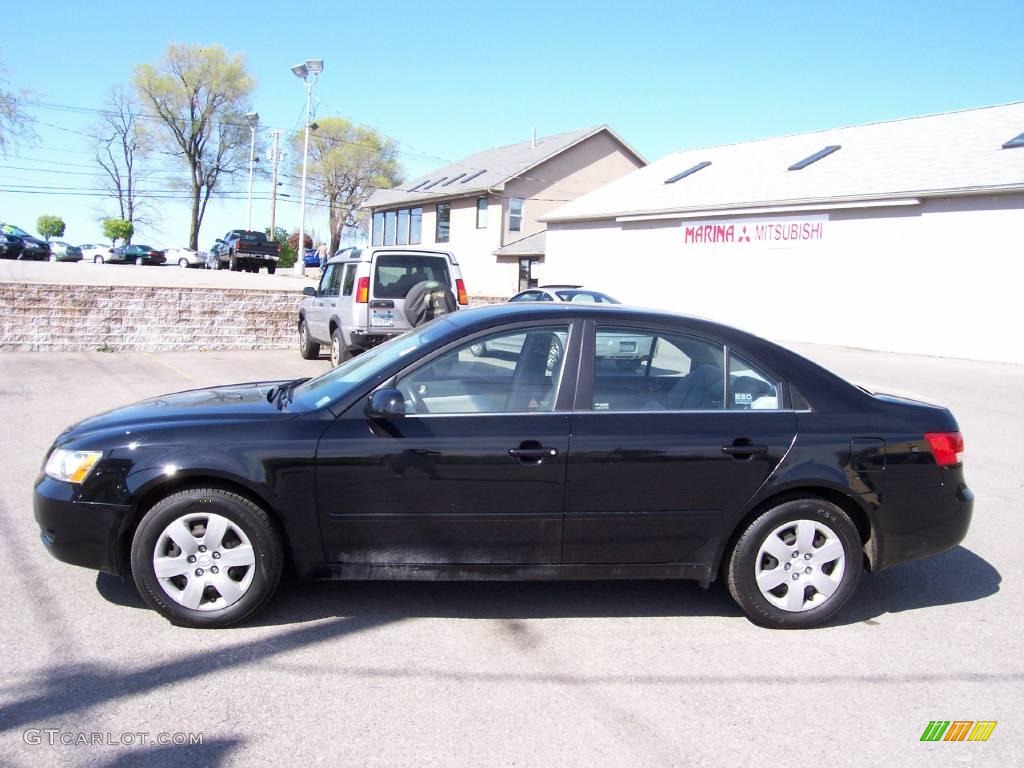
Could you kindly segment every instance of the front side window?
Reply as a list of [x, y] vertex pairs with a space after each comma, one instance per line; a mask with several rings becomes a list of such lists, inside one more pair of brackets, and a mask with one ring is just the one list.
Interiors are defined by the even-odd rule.
[[780, 407], [778, 385], [742, 357], [730, 350], [727, 402], [727, 407], [732, 410], [775, 410]]
[[513, 232], [517, 232], [521, 231], [522, 227], [523, 210], [524, 200], [519, 198], [511, 198], [509, 208], [509, 231]]
[[397, 385], [405, 399], [409, 414], [469, 414], [547, 412], [554, 410], [565, 359], [569, 326], [553, 326], [499, 333], [465, 344], [445, 354], [400, 380]]
[[450, 204], [444, 203], [439, 203], [436, 207], [436, 217], [435, 242], [440, 243], [444, 243], [449, 241], [450, 229], [450, 212], [451, 208]]
[[648, 330], [599, 326], [596, 333], [592, 408], [603, 411], [687, 411], [722, 410], [725, 387], [723, 346], [698, 337]]
[[487, 227], [488, 206], [488, 201], [486, 197], [477, 198], [476, 205], [476, 229], [482, 229]]
[[338, 296], [340, 283], [341, 270], [341, 266], [337, 264], [329, 264], [326, 269], [321, 279], [319, 291], [320, 295], [325, 296]]
[[384, 215], [383, 212], [376, 212], [373, 214], [372, 231], [372, 245], [379, 246], [383, 244]]

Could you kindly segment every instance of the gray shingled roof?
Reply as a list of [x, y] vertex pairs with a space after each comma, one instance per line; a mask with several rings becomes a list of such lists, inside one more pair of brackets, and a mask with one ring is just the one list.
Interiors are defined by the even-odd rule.
[[[695, 213], [776, 206], [823, 204], [1024, 189], [1024, 147], [1003, 149], [1002, 145], [1024, 131], [1024, 102], [677, 152], [579, 198], [540, 218], [548, 222], [614, 218], [620, 216]], [[839, 149], [800, 170], [787, 171], [788, 167], [830, 145]], [[671, 184], [664, 181], [705, 161], [711, 164]]]
[[494, 252], [495, 255], [506, 256], [520, 256], [543, 255], [545, 252], [545, 230], [528, 236], [507, 244]]
[[628, 150], [642, 160], [644, 159], [607, 126], [602, 125], [539, 138], [534, 147], [531, 141], [485, 150], [411, 180], [399, 188], [378, 190], [364, 203], [364, 208], [371, 208], [469, 195], [489, 189], [500, 189], [508, 181], [599, 132], [606, 131]]

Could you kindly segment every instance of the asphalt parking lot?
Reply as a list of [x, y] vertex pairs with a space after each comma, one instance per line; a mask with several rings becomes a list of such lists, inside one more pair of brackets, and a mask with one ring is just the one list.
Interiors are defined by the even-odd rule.
[[[3, 579], [0, 702], [0, 764], [14, 768], [81, 765], [652, 766], [1023, 764], [1024, 752], [1024, 643], [1016, 621], [1024, 615], [1020, 545], [1024, 487], [1018, 443], [1024, 431], [1024, 367], [793, 345], [853, 380], [916, 394], [951, 406], [967, 441], [966, 475], [977, 496], [974, 525], [964, 545], [939, 557], [868, 577], [838, 619], [823, 629], [795, 632], [765, 631], [744, 620], [721, 588], [669, 582], [528, 584], [388, 583], [285, 584], [272, 604], [248, 625], [216, 632], [175, 628], [144, 607], [131, 584], [56, 562], [42, 549], [31, 513], [32, 484], [48, 444], [63, 427], [93, 413], [163, 392], [225, 382], [311, 375], [328, 367], [326, 361], [301, 361], [297, 352], [0, 354], [0, 523], [0, 575]], [[25, 729], [114, 734], [203, 733], [202, 746], [29, 744]], [[999, 721], [987, 743], [920, 743], [921, 733], [932, 719]]]

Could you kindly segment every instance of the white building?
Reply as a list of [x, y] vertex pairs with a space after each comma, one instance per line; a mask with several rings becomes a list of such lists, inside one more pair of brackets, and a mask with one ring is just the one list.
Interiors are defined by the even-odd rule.
[[548, 224], [542, 282], [577, 282], [609, 293], [624, 301], [710, 317], [774, 338], [935, 355], [1024, 363], [1024, 343], [1021, 339], [1024, 274], [1024, 104], [1018, 103], [678, 152], [540, 217]]

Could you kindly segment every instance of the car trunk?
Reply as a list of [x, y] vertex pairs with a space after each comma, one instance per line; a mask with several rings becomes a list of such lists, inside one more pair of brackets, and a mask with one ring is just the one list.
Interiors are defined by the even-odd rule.
[[436, 281], [450, 290], [453, 286], [447, 258], [442, 255], [434, 255], [403, 253], [376, 253], [371, 266], [368, 326], [370, 330], [386, 329], [409, 330], [412, 326], [405, 314], [405, 300], [412, 288], [422, 281]]

